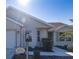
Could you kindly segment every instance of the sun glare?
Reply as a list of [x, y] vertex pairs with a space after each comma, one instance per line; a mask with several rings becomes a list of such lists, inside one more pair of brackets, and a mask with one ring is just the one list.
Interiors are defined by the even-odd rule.
[[27, 6], [29, 4], [30, 0], [17, 0], [18, 3], [22, 6]]

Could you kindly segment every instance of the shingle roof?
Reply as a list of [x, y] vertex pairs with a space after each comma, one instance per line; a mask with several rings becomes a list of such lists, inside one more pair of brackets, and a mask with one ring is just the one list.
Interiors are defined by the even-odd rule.
[[52, 23], [48, 23], [56, 27], [57, 27], [64, 25], [68, 25], [63, 23], [57, 22], [50, 22]]

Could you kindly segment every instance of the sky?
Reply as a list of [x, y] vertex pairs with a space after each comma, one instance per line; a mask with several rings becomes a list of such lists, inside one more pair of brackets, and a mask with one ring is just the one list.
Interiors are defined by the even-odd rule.
[[38, 18], [47, 22], [60, 22], [68, 24], [72, 24], [72, 22], [68, 19], [73, 19], [73, 0], [30, 0], [29, 3], [24, 6], [19, 3], [18, 4], [18, 0], [6, 0], [6, 7], [11, 6], [12, 6], [16, 8], [29, 14]]

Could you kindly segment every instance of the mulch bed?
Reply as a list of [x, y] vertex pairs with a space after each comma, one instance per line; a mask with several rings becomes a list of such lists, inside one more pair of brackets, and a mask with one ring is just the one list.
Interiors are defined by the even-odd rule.
[[[51, 49], [52, 50], [46, 50], [42, 48], [38, 48], [39, 51], [42, 52], [55, 52]], [[36, 49], [34, 49], [30, 47], [29, 46], [29, 51], [34, 51]]]

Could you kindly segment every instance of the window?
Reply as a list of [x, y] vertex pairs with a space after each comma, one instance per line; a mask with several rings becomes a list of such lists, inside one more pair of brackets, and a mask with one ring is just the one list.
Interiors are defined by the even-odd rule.
[[60, 32], [59, 35], [59, 41], [64, 41], [65, 39], [65, 32]]
[[73, 38], [73, 33], [71, 32], [60, 32], [59, 35], [59, 41], [63, 41], [66, 40], [67, 41], [71, 41]]
[[65, 40], [67, 41], [71, 41], [72, 39], [73, 38], [69, 37]]
[[64, 41], [65, 38], [61, 37], [59, 39], [60, 41]]

